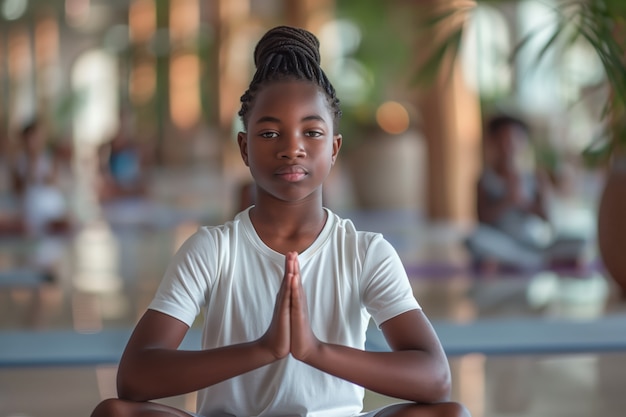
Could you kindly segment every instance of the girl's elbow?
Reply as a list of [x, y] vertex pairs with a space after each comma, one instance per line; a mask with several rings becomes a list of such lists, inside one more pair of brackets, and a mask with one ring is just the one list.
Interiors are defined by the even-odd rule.
[[117, 386], [117, 390], [118, 398], [129, 401], [137, 402], [142, 400], [140, 393], [136, 392], [128, 382], [122, 382], [118, 380]]
[[118, 393], [118, 398], [123, 400], [135, 402], [145, 402], [156, 399], [139, 390], [138, 390], [123, 386], [118, 385], [117, 391]]
[[451, 375], [448, 367], [442, 367], [444, 368], [437, 371], [438, 372], [433, 372], [427, 383], [427, 387], [425, 390], [422, 384], [415, 384], [422, 387], [418, 388], [415, 393], [414, 401], [420, 403], [433, 403], [446, 402], [450, 400], [452, 386]]
[[440, 402], [449, 401], [451, 396], [452, 385], [450, 372], [443, 372], [441, 376], [437, 380], [434, 384], [433, 391], [434, 402]]
[[450, 399], [452, 387], [452, 382], [451, 371], [447, 360], [444, 356], [440, 361], [439, 365], [437, 369], [435, 380], [435, 390], [437, 393], [440, 401], [447, 401]]
[[118, 373], [117, 384], [117, 388], [118, 398], [125, 400], [136, 402], [145, 402], [154, 399], [149, 396], [145, 389], [145, 383], [132, 377], [128, 377], [121, 373]]

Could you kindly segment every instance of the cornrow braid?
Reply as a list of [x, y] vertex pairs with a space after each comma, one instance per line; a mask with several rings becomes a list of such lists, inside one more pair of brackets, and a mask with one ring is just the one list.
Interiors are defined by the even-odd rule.
[[334, 116], [333, 120], [335, 132], [342, 114], [340, 104], [333, 86], [320, 66], [321, 59], [319, 50], [320, 44], [316, 36], [304, 29], [286, 26], [278, 26], [268, 31], [258, 42], [254, 51], [254, 62], [256, 70], [248, 89], [241, 97], [241, 107], [238, 113], [246, 130], [248, 123], [248, 115], [258, 91], [262, 86], [270, 82], [293, 79], [310, 81], [318, 85], [326, 95]]

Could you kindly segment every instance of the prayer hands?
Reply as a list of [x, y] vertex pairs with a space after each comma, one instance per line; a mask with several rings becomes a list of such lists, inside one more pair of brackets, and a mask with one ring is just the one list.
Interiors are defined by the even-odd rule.
[[290, 353], [297, 359], [303, 361], [314, 351], [319, 342], [313, 333], [310, 324], [306, 299], [302, 285], [297, 252], [288, 252], [286, 256], [284, 277], [276, 299], [273, 317], [268, 329], [261, 339], [261, 344], [268, 348], [277, 359], [283, 358]]

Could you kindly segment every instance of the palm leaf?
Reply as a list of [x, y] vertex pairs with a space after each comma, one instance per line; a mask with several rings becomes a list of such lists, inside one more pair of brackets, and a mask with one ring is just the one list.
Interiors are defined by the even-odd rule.
[[471, 9], [467, 7], [459, 7], [457, 8], [449, 8], [433, 14], [429, 17], [421, 19], [420, 24], [417, 29], [419, 34], [420, 31], [430, 31], [434, 29], [438, 26], [463, 13], [465, 13]]
[[[453, 65], [456, 60], [461, 44], [463, 38], [464, 30], [463, 25], [453, 31], [450, 36], [446, 37], [437, 47], [429, 57], [419, 68], [411, 80], [411, 86], [426, 84], [432, 82], [440, 72], [444, 67], [446, 71], [445, 77], [447, 81], [451, 77]], [[445, 59], [450, 59], [450, 65], [444, 66]]]
[[[464, 26], [468, 16], [476, 6], [473, 2], [466, 5], [458, 5], [436, 10], [420, 8], [420, 17], [417, 26], [417, 36], [430, 41], [435, 33], [446, 33], [442, 41], [437, 44], [420, 64], [410, 81], [410, 85], [427, 85], [435, 79], [442, 69], [447, 70], [446, 79], [451, 76], [454, 63], [460, 50], [464, 32]], [[451, 65], [444, 66], [447, 60]]]

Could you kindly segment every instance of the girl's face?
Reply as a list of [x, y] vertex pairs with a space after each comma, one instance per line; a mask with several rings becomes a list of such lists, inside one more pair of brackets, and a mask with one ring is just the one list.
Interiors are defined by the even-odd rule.
[[322, 185], [336, 159], [341, 143], [341, 135], [335, 135], [333, 129], [333, 118], [325, 95], [316, 84], [305, 81], [282, 81], [266, 85], [258, 92], [249, 113], [247, 132], [238, 133], [238, 140], [242, 157], [256, 182], [258, 199], [269, 196], [282, 201], [300, 201], [309, 197], [321, 197]]

